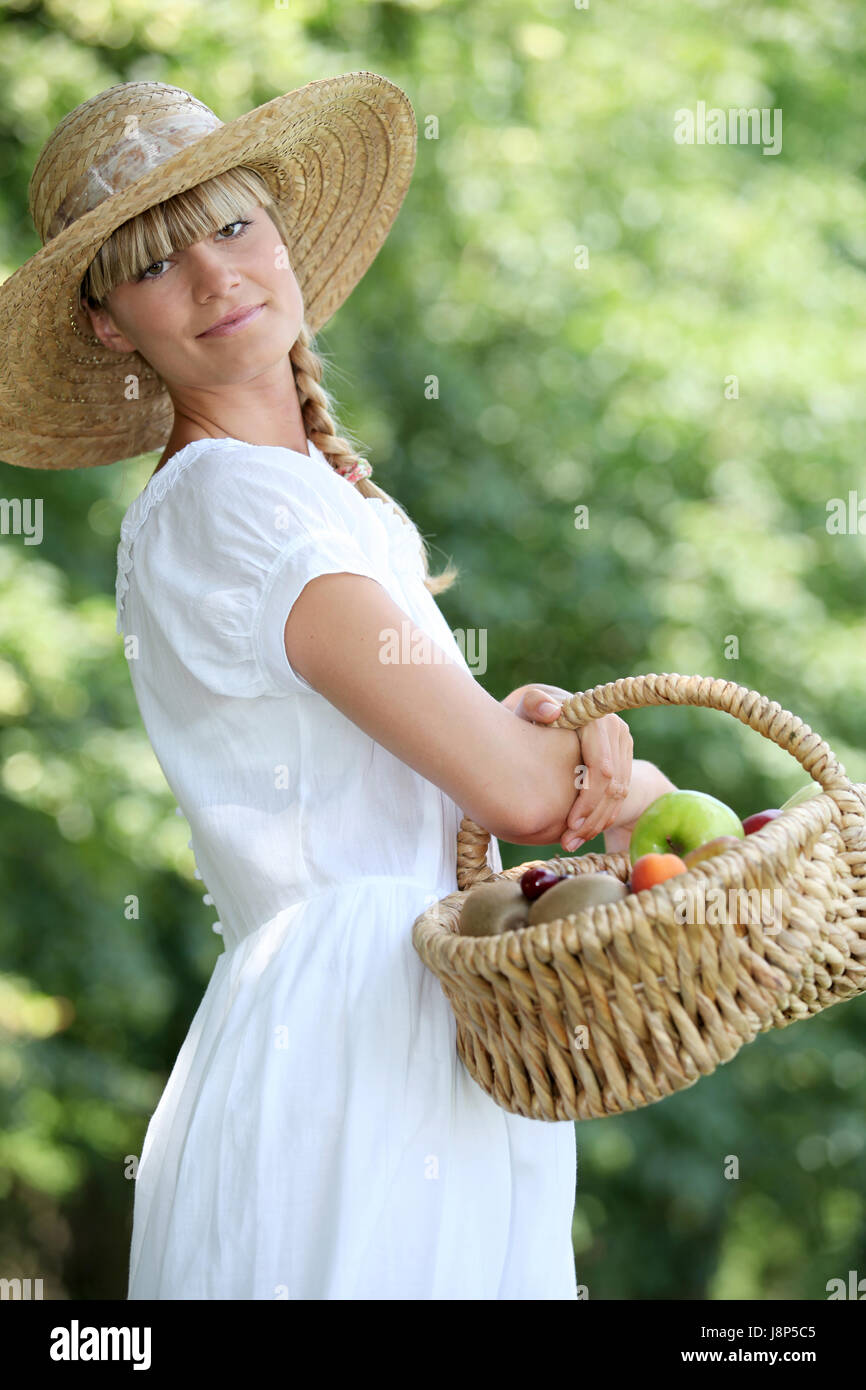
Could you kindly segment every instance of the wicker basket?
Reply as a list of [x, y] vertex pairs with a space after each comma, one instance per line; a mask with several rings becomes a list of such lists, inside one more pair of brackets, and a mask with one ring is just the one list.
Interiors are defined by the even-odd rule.
[[[438, 977], [457, 1019], [457, 1053], [476, 1082], [503, 1109], [529, 1118], [556, 1121], [601, 1117], [647, 1106], [694, 1084], [765, 1030], [780, 1028], [866, 990], [866, 784], [852, 784], [828, 745], [796, 716], [754, 691], [725, 680], [668, 673], [625, 678], [569, 697], [554, 727], [575, 729], [612, 711], [667, 704], [703, 706], [726, 711], [792, 754], [824, 792], [789, 810], [736, 847], [663, 884], [561, 919], [485, 938], [458, 935], [459, 916], [466, 890], [479, 880], [518, 879], [529, 865], [547, 861], [561, 875], [607, 870], [626, 882], [631, 869], [628, 854], [588, 854], [528, 862], [495, 875], [486, 863], [490, 833], [464, 816], [458, 835], [458, 891], [442, 899], [416, 918], [411, 939], [422, 960]], [[738, 911], [711, 911], [712, 890], [730, 906], [729, 889], [759, 890], [782, 912], [764, 921], [735, 894]]]

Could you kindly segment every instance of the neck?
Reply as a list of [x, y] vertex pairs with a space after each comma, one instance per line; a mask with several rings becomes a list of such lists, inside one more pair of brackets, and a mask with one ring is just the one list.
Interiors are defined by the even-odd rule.
[[229, 390], [222, 388], [212, 391], [167, 386], [175, 409], [174, 424], [155, 473], [184, 445], [204, 438], [236, 438], [252, 444], [285, 447], [301, 453], [308, 453], [305, 427], [290, 361], [287, 356], [279, 371], [264, 374]]

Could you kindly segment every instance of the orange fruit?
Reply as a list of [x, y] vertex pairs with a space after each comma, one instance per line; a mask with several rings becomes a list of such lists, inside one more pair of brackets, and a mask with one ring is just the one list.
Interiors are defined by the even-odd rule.
[[631, 891], [636, 892], [651, 888], [674, 876], [688, 872], [688, 867], [681, 857], [672, 853], [656, 853], [652, 852], [644, 855], [637, 859], [631, 869]]

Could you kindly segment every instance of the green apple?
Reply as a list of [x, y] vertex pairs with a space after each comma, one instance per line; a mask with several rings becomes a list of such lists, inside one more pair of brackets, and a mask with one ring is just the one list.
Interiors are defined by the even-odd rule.
[[823, 794], [823, 789], [819, 784], [814, 781], [809, 781], [811, 782], [792, 795], [783, 805], [780, 809], [784, 811], [800, 804], [810, 799], [815, 796]]
[[673, 853], [681, 857], [711, 840], [726, 834], [744, 840], [745, 834], [741, 820], [732, 809], [715, 797], [700, 791], [679, 789], [661, 795], [645, 809], [635, 824], [629, 847], [631, 864], [646, 853]]

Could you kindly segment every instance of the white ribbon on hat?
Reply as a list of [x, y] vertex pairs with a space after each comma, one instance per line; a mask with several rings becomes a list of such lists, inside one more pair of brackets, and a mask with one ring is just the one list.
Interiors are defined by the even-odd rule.
[[153, 118], [144, 131], [138, 129], [107, 150], [99, 162], [91, 165], [84, 176], [71, 189], [52, 217], [48, 230], [48, 241], [114, 194], [125, 189], [182, 150], [224, 124], [212, 112], [196, 107], [184, 112]]

